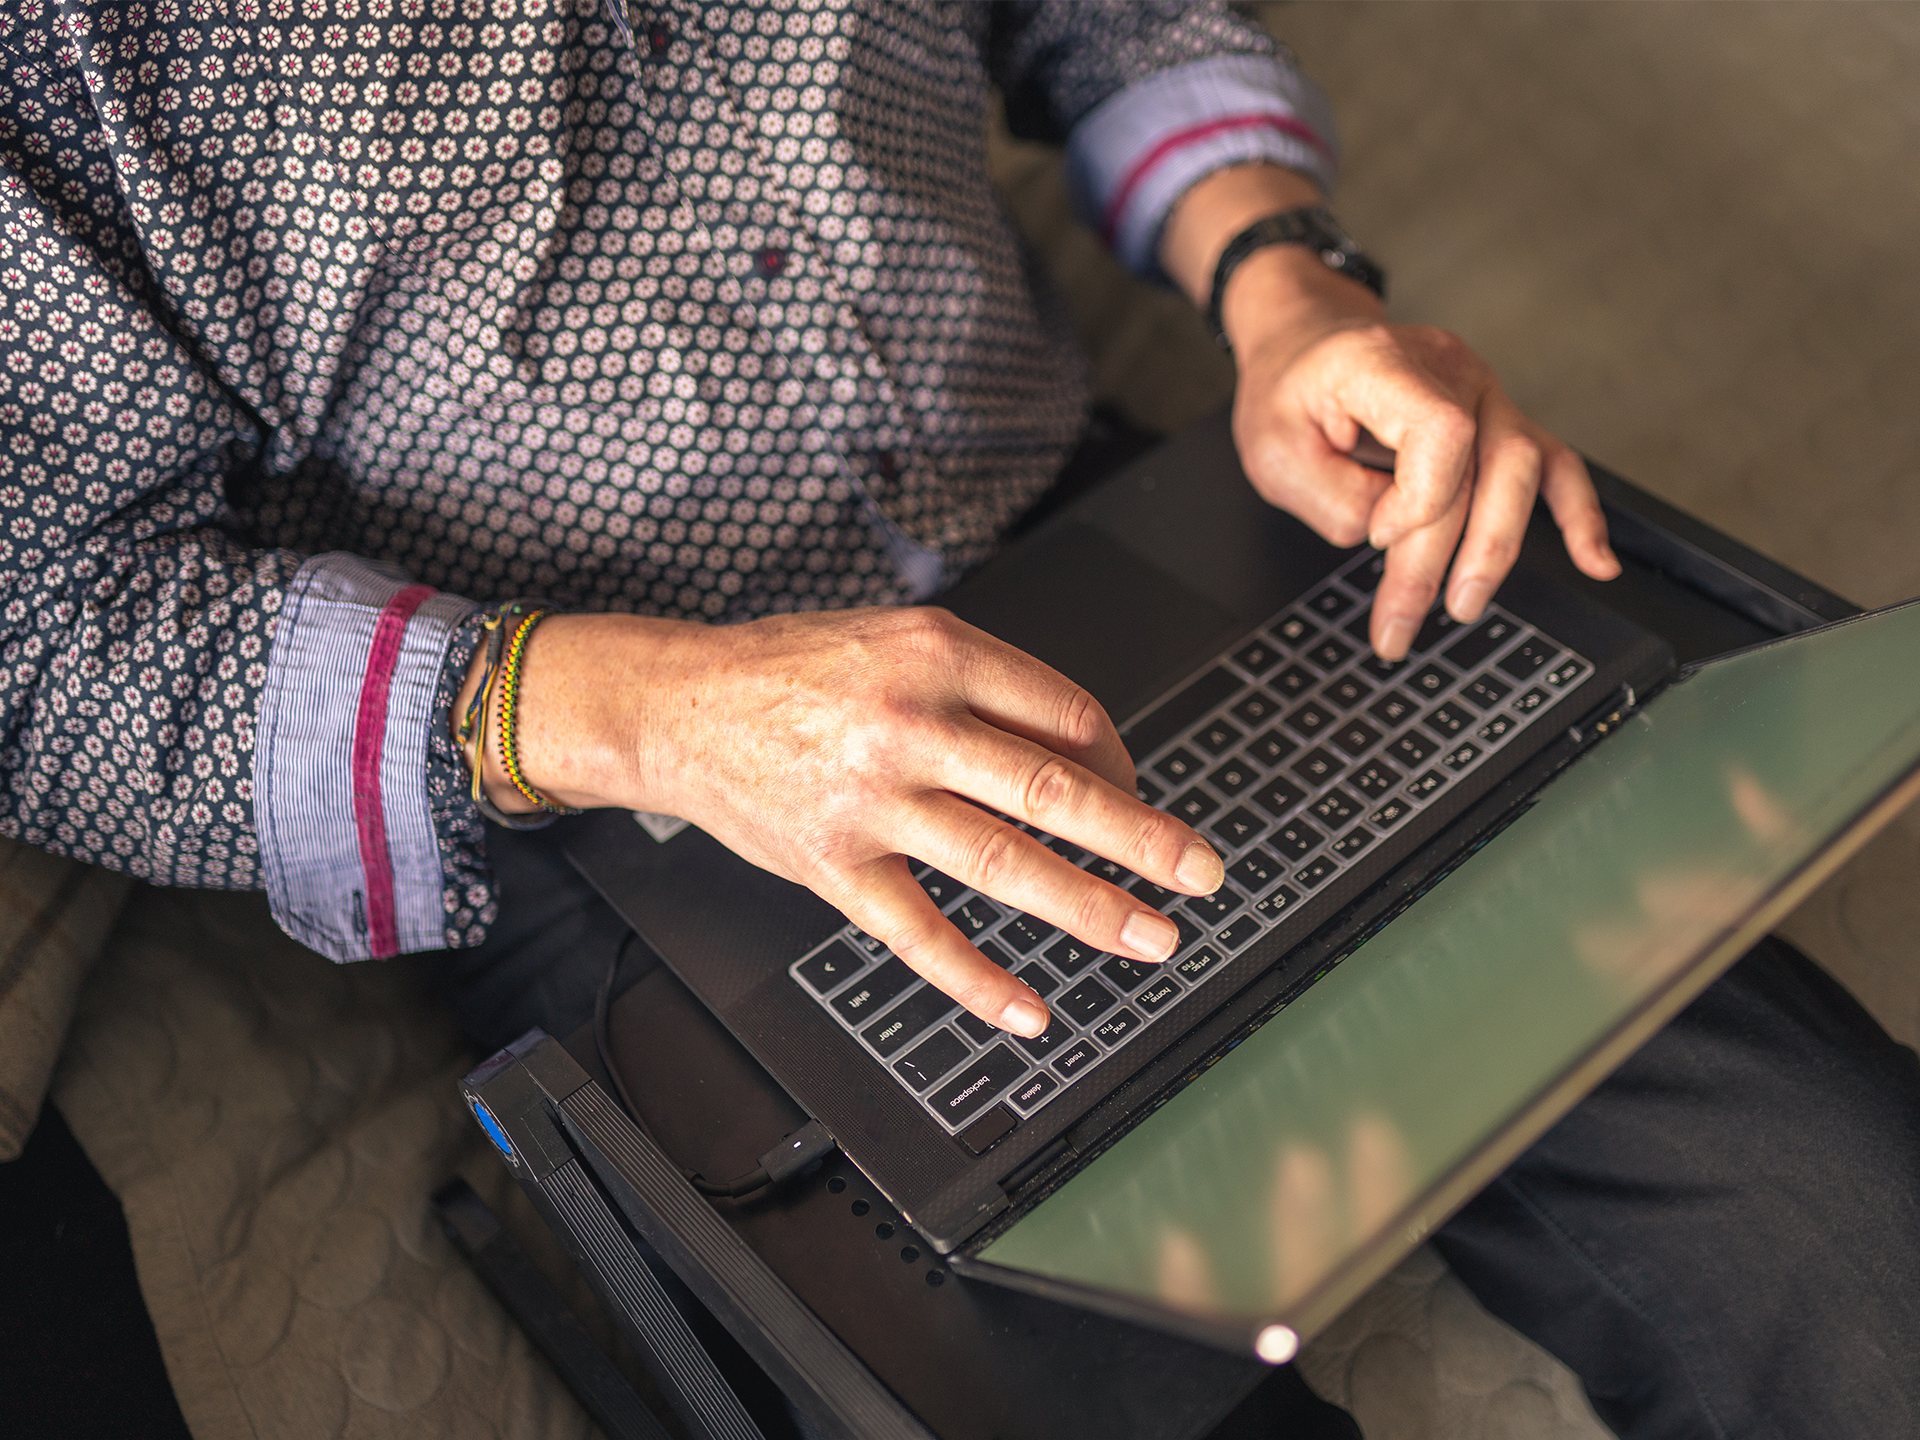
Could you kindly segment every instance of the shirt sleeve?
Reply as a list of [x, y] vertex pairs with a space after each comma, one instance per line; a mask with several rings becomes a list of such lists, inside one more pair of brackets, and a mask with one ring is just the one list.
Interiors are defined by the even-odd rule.
[[464, 668], [471, 651], [472, 603], [417, 584], [393, 567], [345, 554], [322, 554], [300, 566], [282, 604], [259, 705], [255, 762], [256, 820], [263, 878], [275, 919], [289, 935], [337, 960], [388, 957], [460, 941], [449, 933], [449, 917], [490, 899], [470, 846], [441, 832], [464, 817], [455, 776], [429, 777], [436, 759], [445, 770], [451, 740], [436, 757], [434, 739], [445, 732], [449, 697], [442, 676]]
[[1206, 175], [1229, 165], [1265, 161], [1304, 172], [1330, 192], [1338, 176], [1337, 139], [1327, 98], [1258, 24], [1219, 4], [1091, 5], [1074, 2], [1007, 6], [988, 37], [988, 64], [1005, 97], [1011, 127], [1023, 137], [1066, 141], [1069, 185], [1079, 214], [1133, 271], [1162, 280], [1156, 252], [1165, 220], [1182, 194]]

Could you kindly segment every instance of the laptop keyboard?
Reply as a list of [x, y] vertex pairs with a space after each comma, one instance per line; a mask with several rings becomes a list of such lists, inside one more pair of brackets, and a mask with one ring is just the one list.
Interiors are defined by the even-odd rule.
[[1128, 890], [1174, 919], [1182, 939], [1172, 959], [1154, 966], [1095, 950], [1036, 917], [1013, 910], [920, 863], [913, 872], [938, 907], [991, 960], [1014, 973], [1049, 1003], [1054, 1023], [1037, 1039], [1015, 1037], [963, 1011], [874, 939], [851, 925], [792, 964], [790, 974], [947, 1131], [958, 1134], [977, 1122], [998, 1132], [1042, 1108], [1163, 1017], [1336, 876], [1365, 860], [1378, 840], [1478, 768], [1593, 672], [1588, 661], [1496, 605], [1470, 627], [1435, 612], [1403, 662], [1387, 665], [1372, 654], [1366, 633], [1383, 557], [1365, 552], [1159, 702], [1128, 734], [1142, 799], [1181, 818], [1211, 841], [1226, 862], [1227, 880], [1213, 897], [1184, 897], [1024, 824], [1020, 826], [1074, 863]]

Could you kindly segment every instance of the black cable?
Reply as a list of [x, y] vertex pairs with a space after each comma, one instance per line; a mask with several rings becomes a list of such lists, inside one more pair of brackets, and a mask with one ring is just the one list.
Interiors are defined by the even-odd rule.
[[[613, 1060], [609, 1037], [608, 1019], [613, 988], [628, 945], [638, 933], [628, 929], [614, 948], [612, 959], [596, 997], [593, 1022], [595, 1046], [603, 1068], [611, 1079], [623, 1109], [635, 1125], [665, 1154], [664, 1149], [639, 1112], [620, 1069]], [[739, 1198], [766, 1187], [773, 1182], [768, 1168], [764, 1164], [726, 1184], [717, 1184], [692, 1171], [682, 1172], [700, 1194], [715, 1197]]]

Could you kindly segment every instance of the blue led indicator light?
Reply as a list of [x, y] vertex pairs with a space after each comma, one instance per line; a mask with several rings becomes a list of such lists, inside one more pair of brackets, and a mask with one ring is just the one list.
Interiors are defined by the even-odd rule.
[[488, 1137], [505, 1158], [511, 1160], [515, 1158], [512, 1145], [503, 1129], [485, 1105], [477, 1101], [471, 1101], [470, 1106], [476, 1118]]

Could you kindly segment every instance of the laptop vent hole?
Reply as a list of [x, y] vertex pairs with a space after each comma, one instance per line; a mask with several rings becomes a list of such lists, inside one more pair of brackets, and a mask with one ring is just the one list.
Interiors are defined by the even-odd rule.
[[891, 1223], [883, 1221], [876, 1226], [875, 1233], [880, 1240], [889, 1240], [894, 1233], [894, 1228]]
[[844, 1192], [846, 1188], [846, 1182], [844, 1177], [834, 1176], [827, 1183], [827, 1187], [831, 1193], [838, 1194]]
[[920, 1253], [916, 1246], [908, 1245], [903, 1247], [900, 1253], [903, 1262], [911, 1264], [918, 1260]]
[[852, 1214], [857, 1217], [865, 1216], [869, 1212], [870, 1206], [868, 1201], [864, 1199], [856, 1199], [851, 1206]]

